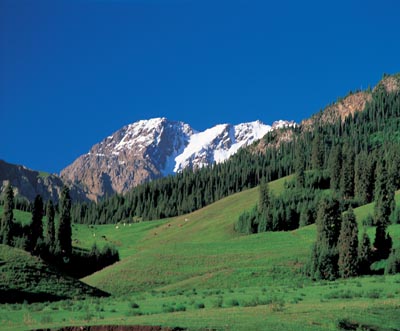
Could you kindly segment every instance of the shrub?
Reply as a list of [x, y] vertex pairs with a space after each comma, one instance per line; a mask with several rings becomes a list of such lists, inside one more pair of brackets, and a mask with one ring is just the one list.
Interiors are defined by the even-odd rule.
[[175, 311], [180, 312], [186, 311], [186, 307], [183, 305], [182, 304], [178, 305], [175, 309]]
[[137, 303], [133, 302], [129, 304], [130, 308], [135, 309], [141, 308], [140, 307]]
[[235, 299], [230, 299], [229, 301], [228, 299], [227, 305], [228, 307], [232, 307], [239, 306], [239, 301]]
[[346, 318], [342, 318], [337, 321], [337, 328], [341, 330], [358, 330], [359, 326], [360, 325], [356, 322], [350, 321], [350, 320]]
[[204, 303], [196, 303], [194, 306], [194, 308], [199, 309], [204, 309], [205, 307]]
[[171, 313], [175, 311], [175, 308], [171, 305], [167, 304], [163, 304], [162, 309], [163, 312], [166, 313]]

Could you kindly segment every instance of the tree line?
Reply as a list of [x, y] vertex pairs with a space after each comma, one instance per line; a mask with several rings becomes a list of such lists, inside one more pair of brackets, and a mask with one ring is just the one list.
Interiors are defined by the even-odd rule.
[[[259, 185], [262, 178], [269, 181], [298, 172], [303, 173], [308, 170], [329, 170], [328, 176], [334, 188], [341, 191], [348, 201], [350, 197], [363, 202], [372, 202], [374, 178], [370, 176], [375, 172], [377, 155], [371, 159], [371, 154], [379, 154], [380, 149], [392, 154], [389, 163], [391, 174], [398, 174], [394, 178], [397, 186], [400, 181], [399, 175], [400, 107], [399, 93], [387, 93], [383, 86], [379, 86], [371, 92], [372, 100], [366, 104], [364, 111], [356, 113], [343, 121], [339, 118], [333, 123], [325, 123], [315, 118], [313, 129], [298, 127], [269, 132], [264, 138], [264, 145], [271, 146], [263, 150], [251, 147], [241, 150], [226, 162], [195, 170], [188, 169], [179, 174], [140, 185], [124, 195], [116, 194], [97, 203], [78, 203], [73, 205], [71, 214], [74, 222], [85, 224], [104, 224], [117, 223], [123, 220], [134, 221], [160, 219], [185, 214], [203, 207], [231, 194]], [[292, 139], [278, 142], [279, 136], [291, 133]]]
[[72, 242], [71, 207], [72, 205], [68, 187], [64, 186], [61, 193], [58, 208], [58, 217], [56, 221], [56, 209], [51, 200], [44, 204], [41, 196], [37, 195], [32, 205], [31, 210], [32, 217], [30, 224], [24, 226], [20, 223], [14, 221], [14, 216], [13, 211], [15, 207], [14, 193], [12, 188], [9, 184], [5, 190], [3, 196], [3, 213], [0, 226], [0, 242], [4, 244], [26, 250], [57, 266], [64, 271], [72, 275], [80, 277], [94, 272], [119, 260], [119, 253], [114, 247], [107, 245], [100, 249], [95, 246], [88, 252], [77, 249], [73, 249]]
[[[297, 148], [293, 153], [293, 163], [295, 178], [291, 183], [287, 183], [284, 192], [276, 197], [270, 193], [266, 179], [260, 186], [260, 195], [258, 205], [240, 216], [235, 226], [236, 231], [247, 234], [268, 231], [291, 230], [300, 226], [317, 223], [317, 237], [307, 273], [312, 277], [319, 279], [331, 279], [369, 273], [371, 264], [377, 261], [387, 259], [386, 272], [400, 272], [400, 251], [392, 248], [392, 240], [387, 231], [388, 224], [400, 222], [400, 207], [395, 208], [394, 191], [400, 189], [400, 110], [399, 93], [387, 93], [381, 85], [372, 94], [372, 101], [366, 105], [365, 110], [347, 118], [344, 122], [338, 121], [332, 125], [318, 126], [311, 132], [306, 132], [299, 136], [294, 144]], [[375, 200], [374, 214], [363, 220], [364, 225], [377, 228], [372, 246], [365, 231], [358, 248], [358, 229], [352, 209]]]

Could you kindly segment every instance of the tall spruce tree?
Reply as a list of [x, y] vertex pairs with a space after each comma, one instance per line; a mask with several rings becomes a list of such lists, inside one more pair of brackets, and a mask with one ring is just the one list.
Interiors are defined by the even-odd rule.
[[3, 209], [3, 213], [1, 221], [1, 230], [0, 234], [1, 234], [2, 243], [6, 245], [11, 245], [13, 238], [13, 220], [14, 198], [14, 194], [11, 185], [7, 185], [7, 186], [4, 192]]
[[379, 221], [376, 227], [376, 231], [375, 235], [374, 244], [373, 244], [375, 249], [374, 254], [374, 260], [377, 261], [384, 259], [387, 259], [389, 255], [392, 248], [392, 240], [391, 236], [387, 233], [387, 226], [380, 221]]
[[28, 248], [30, 250], [34, 250], [38, 243], [38, 239], [43, 239], [43, 221], [42, 223], [43, 217], [43, 201], [41, 196], [37, 195], [35, 198], [32, 211], [32, 221], [29, 227]]
[[394, 204], [394, 195], [393, 186], [389, 182], [389, 178], [386, 166], [386, 162], [382, 159], [378, 164], [376, 171], [377, 171], [375, 189], [375, 197], [374, 220], [376, 227], [376, 231], [374, 243], [375, 250], [374, 255], [374, 259], [377, 260], [385, 259], [389, 256], [392, 246], [392, 240], [390, 236], [387, 232], [387, 227], [390, 223], [390, 217]]
[[305, 186], [305, 159], [304, 148], [301, 148], [301, 146], [298, 146], [296, 150], [295, 161], [296, 182], [296, 186], [299, 188], [304, 188]]
[[259, 210], [258, 230], [257, 231], [258, 233], [268, 231], [271, 227], [272, 220], [271, 205], [271, 198], [268, 183], [263, 179], [260, 185], [259, 202], [258, 206]]
[[338, 278], [338, 254], [337, 245], [340, 232], [341, 222], [341, 216], [340, 205], [338, 201], [332, 198], [326, 198], [328, 197], [322, 199], [318, 208], [316, 224], [317, 230], [317, 239], [313, 248], [311, 258], [311, 270], [310, 272], [312, 277], [318, 279], [325, 279], [332, 280]]
[[376, 177], [375, 190], [375, 199], [374, 218], [375, 224], [381, 223], [385, 226], [390, 225], [390, 216], [395, 205], [394, 194], [394, 190], [393, 186], [390, 182], [386, 165], [386, 161], [382, 160], [378, 164], [376, 171], [377, 173]]
[[364, 228], [364, 230], [361, 241], [360, 241], [358, 249], [358, 256], [359, 274], [364, 275], [369, 274], [370, 272], [370, 266], [372, 262], [372, 252], [370, 239], [367, 233]]
[[55, 210], [53, 204], [51, 200], [49, 200], [46, 205], [46, 211], [47, 221], [45, 233], [44, 238], [47, 245], [50, 248], [54, 246], [55, 238]]
[[323, 169], [324, 161], [324, 148], [323, 139], [320, 133], [319, 132], [315, 132], [314, 134], [314, 138], [312, 142], [312, 151], [311, 160], [312, 168], [316, 170], [321, 170]]
[[340, 188], [343, 199], [350, 199], [354, 197], [354, 163], [355, 159], [354, 155], [354, 151], [350, 143], [346, 142], [343, 147], [342, 156], [343, 154], [343, 160], [341, 174]]
[[357, 155], [355, 161], [355, 180], [354, 178], [355, 186], [355, 190], [354, 194], [356, 199], [362, 204], [366, 204], [371, 202], [373, 197], [374, 177], [374, 162], [372, 157], [367, 152], [363, 151]]
[[341, 170], [342, 166], [342, 152], [340, 144], [336, 144], [331, 150], [329, 158], [329, 164], [330, 182], [330, 186], [332, 190], [339, 191], [340, 187]]
[[71, 217], [70, 213], [71, 207], [71, 201], [68, 187], [64, 186], [62, 190], [59, 205], [60, 218], [56, 233], [56, 253], [60, 254], [65, 257], [70, 257], [72, 253], [72, 238]]
[[343, 215], [343, 219], [339, 236], [338, 243], [339, 260], [338, 261], [339, 275], [343, 278], [347, 278], [356, 276], [359, 270], [358, 265], [358, 228], [356, 218], [354, 213], [351, 208]]

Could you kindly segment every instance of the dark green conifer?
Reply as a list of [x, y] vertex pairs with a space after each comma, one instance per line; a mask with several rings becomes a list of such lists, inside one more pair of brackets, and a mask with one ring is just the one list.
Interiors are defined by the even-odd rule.
[[1, 233], [2, 243], [6, 245], [11, 245], [13, 238], [13, 220], [14, 198], [14, 194], [11, 185], [7, 185], [4, 192], [3, 205], [3, 215], [1, 221]]
[[346, 142], [344, 146], [342, 151], [343, 159], [340, 184], [342, 197], [345, 199], [350, 199], [354, 197], [354, 151], [350, 143]]
[[339, 236], [338, 243], [339, 260], [338, 261], [339, 274], [342, 278], [355, 277], [358, 273], [358, 228], [356, 218], [352, 209], [350, 209], [343, 215], [343, 219]]
[[310, 272], [312, 277], [318, 279], [325, 279], [332, 280], [338, 278], [338, 253], [337, 246], [341, 224], [341, 215], [339, 202], [337, 200], [330, 198], [324, 198], [320, 203], [318, 210], [316, 222], [317, 232], [317, 239], [311, 255], [311, 270]]
[[46, 208], [46, 212], [47, 220], [45, 236], [45, 241], [48, 247], [50, 247], [54, 246], [55, 240], [55, 210], [53, 204], [51, 200], [50, 199], [47, 203]]
[[258, 222], [258, 233], [267, 231], [271, 226], [272, 221], [271, 204], [271, 198], [269, 190], [268, 184], [264, 179], [260, 185], [259, 202], [258, 209], [259, 207], [259, 214], [260, 214]]
[[359, 274], [364, 275], [369, 274], [370, 272], [370, 266], [372, 262], [372, 254], [370, 238], [369, 237], [365, 230], [364, 230], [361, 241], [360, 241], [358, 249], [358, 258], [359, 270]]
[[298, 146], [296, 150], [295, 164], [296, 180], [296, 186], [299, 188], [304, 188], [305, 186], [305, 159], [304, 150], [305, 149], [300, 146]]
[[374, 177], [374, 161], [372, 157], [366, 152], [364, 151], [357, 155], [355, 162], [355, 180], [354, 178], [355, 186], [355, 190], [354, 194], [359, 203], [363, 204], [370, 203], [373, 197]]
[[374, 260], [377, 261], [384, 259], [387, 259], [390, 253], [392, 246], [392, 239], [390, 235], [386, 232], [387, 226], [380, 221], [379, 221], [377, 225], [376, 226], [376, 231], [375, 235], [374, 244], [373, 245], [375, 250], [374, 253]]
[[341, 146], [337, 143], [332, 149], [330, 154], [329, 161], [330, 184], [331, 189], [336, 190], [334, 191], [339, 191], [340, 187], [341, 170], [342, 166], [342, 155]]
[[324, 149], [323, 140], [320, 133], [316, 132], [315, 131], [314, 138], [312, 144], [312, 151], [311, 160], [312, 168], [315, 170], [321, 170], [323, 169], [324, 161]]
[[390, 183], [385, 161], [381, 160], [378, 164], [376, 171], [377, 172], [375, 188], [375, 199], [374, 218], [375, 224], [382, 223], [380, 224], [386, 226], [390, 224], [390, 216], [394, 207], [395, 203], [394, 196], [394, 191], [393, 187]]
[[31, 223], [29, 227], [28, 248], [30, 250], [34, 250], [38, 243], [38, 239], [43, 239], [43, 224], [42, 222], [44, 210], [43, 212], [43, 201], [41, 196], [37, 195], [35, 198], [33, 205], [32, 214], [32, 219]]
[[56, 249], [57, 253], [67, 258], [71, 256], [72, 250], [72, 237], [71, 218], [70, 214], [71, 206], [71, 201], [68, 187], [64, 186], [62, 190], [59, 205], [60, 218], [56, 233]]

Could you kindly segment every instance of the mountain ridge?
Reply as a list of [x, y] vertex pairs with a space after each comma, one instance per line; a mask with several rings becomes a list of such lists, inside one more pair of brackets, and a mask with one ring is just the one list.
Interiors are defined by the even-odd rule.
[[81, 155], [70, 165], [61, 171], [61, 178], [85, 186], [89, 192], [89, 198], [93, 200], [116, 193], [124, 193], [136, 186], [148, 181], [181, 172], [186, 168], [195, 169], [225, 161], [242, 147], [247, 146], [257, 140], [261, 139], [264, 135], [272, 130], [286, 126], [294, 126], [295, 122], [283, 121], [277, 121], [271, 126], [258, 121], [243, 123], [237, 125], [227, 124], [220, 124], [203, 131], [194, 130], [190, 125], [179, 121], [171, 121], [163, 117], [159, 117], [128, 124], [93, 146], [88, 153]]
[[12, 164], [0, 159], [0, 191], [1, 193], [9, 183], [14, 189], [15, 195], [25, 198], [30, 201], [34, 200], [37, 194], [40, 194], [45, 201], [50, 199], [56, 203], [57, 203], [63, 186], [66, 185], [70, 188], [70, 193], [73, 200], [78, 201], [87, 201], [87, 193], [79, 186], [70, 182], [63, 181], [59, 176], [30, 169], [22, 165]]

